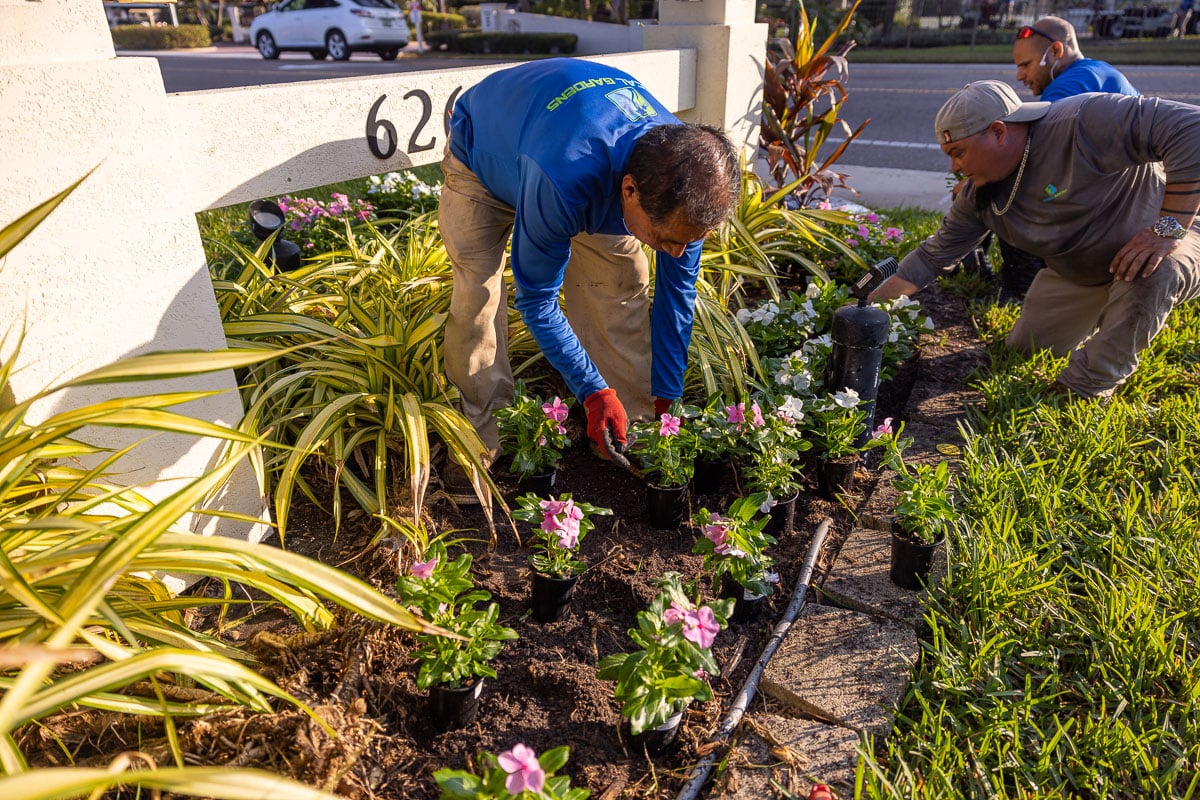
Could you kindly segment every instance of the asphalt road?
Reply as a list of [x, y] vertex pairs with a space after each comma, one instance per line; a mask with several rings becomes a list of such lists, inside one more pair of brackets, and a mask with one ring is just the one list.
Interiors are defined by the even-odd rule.
[[[948, 171], [948, 161], [932, 141], [932, 121], [938, 108], [958, 88], [970, 81], [992, 78], [1008, 81], [1024, 96], [1033, 99], [1015, 80], [1015, 67], [995, 64], [959, 65], [856, 64], [851, 60], [847, 85], [848, 96], [840, 115], [853, 127], [870, 120], [861, 136], [847, 151], [838, 165], [899, 168], [943, 172]], [[349, 62], [315, 61], [306, 53], [285, 53], [278, 61], [265, 61], [249, 46], [224, 46], [197, 52], [119, 53], [125, 55], [153, 56], [158, 59], [167, 92], [174, 92], [460, 67], [498, 63], [496, 58], [476, 59], [454, 56], [417, 55], [412, 43], [395, 62], [383, 62], [373, 54], [355, 54]], [[1200, 89], [1196, 82], [1196, 67], [1134, 66], [1122, 68], [1133, 84], [1146, 94], [1200, 105]]]

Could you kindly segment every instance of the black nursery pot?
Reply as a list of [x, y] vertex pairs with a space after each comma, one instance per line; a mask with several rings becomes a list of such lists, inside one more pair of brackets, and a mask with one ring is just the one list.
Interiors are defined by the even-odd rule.
[[661, 755], [671, 749], [675, 743], [681, 725], [684, 711], [680, 711], [656, 728], [631, 736], [631, 744], [637, 749], [644, 749], [651, 756]]
[[770, 519], [764, 528], [764, 532], [777, 539], [792, 532], [794, 524], [795, 512], [795, 505], [799, 495], [798, 491], [786, 500], [780, 500], [771, 508], [769, 513]]
[[757, 617], [765, 605], [766, 596], [753, 594], [747, 589], [725, 575], [722, 584], [722, 598], [734, 598], [735, 603], [731, 618], [737, 622], [746, 622]]
[[727, 457], [713, 460], [699, 459], [695, 461], [692, 485], [694, 493], [706, 495], [718, 493], [730, 462]]
[[891, 559], [889, 575], [892, 582], [899, 587], [912, 590], [919, 590], [925, 588], [930, 580], [932, 565], [938, 549], [945, 541], [944, 535], [931, 544], [911, 538], [894, 523], [891, 527]]
[[471, 685], [455, 688], [440, 686], [430, 686], [428, 710], [433, 725], [440, 730], [445, 731], [461, 728], [473, 723], [477, 716], [479, 701], [483, 686], [483, 678], [477, 678]]
[[650, 524], [657, 529], [666, 530], [679, 528], [686, 510], [687, 492], [687, 484], [671, 487], [662, 487], [652, 484], [647, 484], [647, 508]]
[[818, 467], [818, 490], [821, 496], [827, 499], [835, 499], [836, 495], [853, 492], [857, 486], [856, 471], [861, 459], [856, 455], [849, 455], [830, 461], [821, 461]]
[[548, 498], [552, 496], [556, 481], [556, 469], [552, 469], [544, 473], [519, 477], [518, 483], [518, 494], [523, 495], [531, 492], [540, 498]]
[[568, 613], [579, 576], [577, 575], [564, 578], [558, 578], [535, 571], [532, 574], [532, 591], [531, 598], [532, 616], [537, 622], [547, 623], [560, 620]]

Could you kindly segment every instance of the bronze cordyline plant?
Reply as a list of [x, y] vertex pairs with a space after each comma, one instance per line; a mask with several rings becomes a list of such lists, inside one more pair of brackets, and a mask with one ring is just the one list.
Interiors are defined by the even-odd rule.
[[[829, 169], [864, 129], [869, 119], [853, 130], [838, 115], [847, 94], [844, 84], [848, 76], [847, 52], [856, 44], [853, 40], [837, 43], [849, 26], [858, 7], [857, 0], [819, 48], [814, 41], [815, 19], [810, 20], [801, 2], [798, 13], [798, 30], [795, 47], [788, 39], [773, 39], [769, 46], [765, 73], [760, 137], [772, 178], [779, 187], [798, 179], [802, 181], [794, 192], [801, 204], [806, 205], [819, 192], [826, 196], [833, 187], [847, 188], [844, 175]], [[831, 133], [841, 129], [846, 138], [818, 164], [818, 152]], [[818, 109], [827, 104], [827, 110]]]

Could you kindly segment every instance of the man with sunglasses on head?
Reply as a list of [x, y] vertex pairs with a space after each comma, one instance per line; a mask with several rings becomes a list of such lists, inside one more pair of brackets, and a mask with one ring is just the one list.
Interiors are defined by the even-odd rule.
[[936, 233], [902, 259], [898, 272], [871, 296], [876, 300], [914, 294], [972, 249], [989, 231], [1046, 261], [1029, 290], [1020, 316], [1005, 342], [1020, 353], [1047, 350], [1070, 359], [1050, 391], [1074, 397], [1107, 397], [1136, 370], [1139, 354], [1164, 326], [1173, 307], [1200, 294], [1200, 107], [1156, 98], [1090, 93], [1056, 102], [1021, 102], [1012, 88], [999, 80], [971, 83], [951, 97], [935, 117], [935, 138], [955, 169], [968, 179]]
[[1017, 79], [1042, 100], [1052, 102], [1088, 92], [1103, 92], [1137, 96], [1139, 93], [1122, 73], [1106, 62], [1082, 57], [1073, 25], [1066, 20], [1053, 16], [1047, 16], [1028, 26], [1019, 29], [1012, 51], [1013, 60], [1017, 67]]

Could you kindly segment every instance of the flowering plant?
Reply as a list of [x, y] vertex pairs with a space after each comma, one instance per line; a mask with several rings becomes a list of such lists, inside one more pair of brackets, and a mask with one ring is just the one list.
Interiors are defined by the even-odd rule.
[[881, 367], [881, 379], [885, 380], [894, 376], [896, 366], [906, 361], [913, 355], [921, 333], [933, 330], [934, 324], [928, 315], [924, 313], [919, 302], [904, 295], [891, 300], [875, 304], [888, 312], [890, 319], [889, 333], [883, 349], [883, 359]]
[[591, 793], [584, 788], [571, 788], [569, 776], [555, 776], [554, 772], [564, 766], [569, 756], [569, 747], [561, 746], [547, 751], [539, 757], [531, 748], [520, 743], [497, 756], [487, 752], [480, 752], [479, 757], [483, 770], [481, 775], [462, 770], [441, 769], [433, 774], [440, 789], [439, 800], [585, 800]]
[[434, 541], [427, 550], [423, 560], [412, 564], [408, 574], [397, 579], [396, 590], [405, 604], [419, 609], [427, 621], [461, 636], [462, 641], [441, 635], [417, 634], [418, 647], [411, 653], [420, 663], [416, 683], [421, 690], [437, 684], [456, 689], [470, 684], [475, 677], [496, 677], [496, 672], [487, 664], [500, 653], [504, 641], [518, 638], [516, 631], [498, 624], [499, 606], [494, 602], [481, 609], [475, 606], [491, 599], [490, 593], [476, 588], [470, 576], [472, 557], [465, 553], [449, 562], [444, 542]]
[[[864, 263], [871, 264], [889, 256], [899, 258], [912, 247], [907, 243], [904, 229], [889, 224], [886, 217], [873, 212], [853, 213], [848, 224], [830, 226], [832, 231], [838, 235], [847, 246], [851, 247]], [[862, 264], [854, 262], [846, 257], [832, 259], [826, 269], [842, 283], [852, 283], [862, 272]]]
[[936, 466], [925, 463], [910, 465], [903, 459], [903, 452], [912, 443], [912, 439], [900, 437], [904, 426], [895, 431], [890, 431], [890, 417], [871, 436], [886, 449], [882, 464], [898, 473], [892, 483], [899, 493], [895, 510], [897, 526], [913, 539], [931, 544], [939, 540], [949, 530], [957, 516], [951, 493], [952, 478], [947, 460], [940, 461]]
[[591, 515], [612, 515], [611, 509], [596, 507], [586, 503], [576, 503], [569, 493], [561, 494], [558, 499], [542, 499], [531, 493], [519, 497], [513, 516], [524, 521], [541, 523], [535, 530], [539, 550], [530, 556], [530, 562], [536, 571], [555, 578], [564, 578], [580, 574], [587, 565], [574, 558], [580, 542], [594, 528]]
[[326, 253], [344, 247], [352, 225], [372, 218], [375, 209], [371, 203], [361, 199], [352, 200], [344, 193], [332, 193], [327, 204], [309, 197], [285, 196], [278, 198], [278, 204], [287, 216], [290, 230], [301, 235], [298, 243], [303, 250], [313, 253]]
[[628, 635], [640, 649], [629, 653], [610, 654], [599, 661], [598, 678], [617, 682], [613, 695], [622, 705], [621, 714], [630, 720], [631, 732], [636, 735], [663, 724], [693, 700], [712, 700], [712, 691], [706, 678], [720, 674], [710, 649], [717, 633], [726, 626], [735, 601], [728, 599], [701, 606], [690, 597], [696, 594], [694, 585], [683, 586], [678, 573], [668, 572], [659, 581], [660, 591], [645, 611], [639, 612], [637, 627], [629, 629]]
[[429, 184], [422, 180], [411, 169], [370, 176], [367, 180], [366, 191], [368, 195], [375, 197], [377, 204], [389, 212], [417, 214], [433, 211], [437, 208], [442, 188], [440, 184]]
[[[641, 461], [644, 470], [656, 481], [657, 485], [665, 487], [681, 486], [690, 480], [694, 472], [694, 461], [697, 451], [697, 436], [689, 427], [683, 424], [683, 418], [669, 412], [661, 415], [658, 421], [635, 423], [631, 428], [635, 438], [634, 449]], [[670, 410], [679, 414], [681, 406], [677, 402]]]
[[805, 429], [810, 436], [814, 447], [821, 459], [831, 461], [860, 452], [859, 440], [865, 433], [866, 412], [859, 408], [861, 399], [856, 391], [848, 388], [835, 392], [821, 400], [813, 400], [806, 404]]
[[752, 404], [750, 447], [750, 460], [745, 470], [750, 489], [755, 492], [765, 492], [764, 510], [770, 508], [776, 500], [789, 498], [798, 490], [796, 478], [800, 469], [799, 454], [809, 449], [811, 444], [803, 438], [802, 422], [804, 418], [803, 401], [789, 394], [775, 409], [764, 415], [757, 401]]
[[497, 410], [494, 414], [498, 421], [502, 452], [512, 456], [512, 471], [519, 476], [542, 474], [553, 470], [562, 456], [562, 451], [571, 444], [565, 424], [573, 399], [563, 400], [556, 396], [550, 401], [526, 394], [523, 383], [518, 382], [513, 403], [509, 407]]
[[703, 409], [699, 409], [687, 423], [696, 435], [696, 453], [697, 457], [715, 461], [726, 456], [740, 454], [746, 450], [744, 434], [748, 427], [746, 420], [746, 406], [744, 402], [726, 404], [723, 398], [715, 394]]
[[701, 508], [693, 517], [693, 522], [705, 533], [697, 542], [692, 552], [703, 555], [703, 569], [712, 574], [714, 592], [718, 590], [721, 579], [726, 576], [755, 595], [766, 597], [773, 593], [773, 584], [778, 582], [778, 575], [772, 571], [774, 560], [765, 550], [777, 541], [763, 530], [769, 520], [768, 516], [761, 514], [761, 508], [766, 498], [766, 494], [757, 494], [735, 500], [725, 516]]

